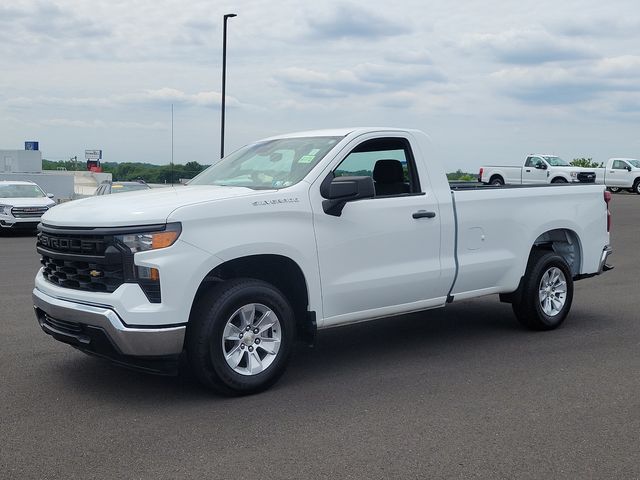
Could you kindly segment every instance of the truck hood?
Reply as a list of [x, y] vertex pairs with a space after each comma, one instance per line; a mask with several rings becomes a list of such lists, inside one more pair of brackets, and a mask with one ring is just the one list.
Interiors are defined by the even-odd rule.
[[47, 212], [42, 218], [42, 222], [54, 226], [87, 227], [101, 227], [146, 225], [164, 223], [171, 212], [180, 207], [200, 203], [258, 194], [265, 191], [257, 191], [242, 187], [210, 186], [191, 186], [169, 187], [92, 197], [73, 201], [59, 205]]

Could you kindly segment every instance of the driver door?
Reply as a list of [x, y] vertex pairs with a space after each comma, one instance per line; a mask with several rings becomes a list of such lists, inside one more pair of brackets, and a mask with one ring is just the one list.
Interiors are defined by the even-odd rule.
[[[314, 184], [311, 190], [312, 204], [322, 290], [324, 326], [352, 322], [362, 319], [427, 308], [444, 303], [451, 282], [440, 281], [440, 214], [437, 200], [430, 190], [427, 177], [419, 179], [409, 139], [400, 137], [380, 138], [376, 137], [350, 145], [350, 151], [331, 167], [334, 176], [373, 176], [377, 196], [347, 203], [339, 216], [328, 215], [323, 209], [319, 186], [329, 172], [325, 172]], [[423, 216], [413, 214], [423, 211]]]
[[535, 156], [529, 156], [523, 169], [522, 178], [522, 184], [534, 184], [547, 183], [547, 174], [548, 170], [540, 167], [547, 165], [542, 158]]

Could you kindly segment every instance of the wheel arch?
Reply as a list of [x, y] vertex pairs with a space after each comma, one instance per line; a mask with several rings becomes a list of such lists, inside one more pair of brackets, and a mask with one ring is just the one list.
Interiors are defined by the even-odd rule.
[[523, 281], [527, 273], [531, 260], [537, 252], [546, 250], [551, 251], [561, 256], [568, 265], [573, 278], [578, 277], [581, 272], [583, 257], [583, 250], [579, 235], [574, 230], [567, 228], [558, 228], [548, 230], [538, 235], [530, 248], [524, 270], [518, 286], [514, 292], [500, 294], [500, 299], [502, 302], [511, 303], [519, 297], [522, 287]]
[[503, 175], [499, 173], [496, 173], [492, 174], [489, 180], [490, 185], [494, 180], [499, 179], [503, 184], [505, 183]]
[[274, 254], [255, 254], [236, 258], [223, 262], [208, 272], [198, 287], [191, 309], [192, 312], [194, 307], [202, 296], [207, 294], [211, 287], [222, 281], [238, 278], [250, 278], [264, 281], [276, 287], [291, 302], [295, 315], [299, 333], [305, 340], [312, 342], [315, 336], [316, 326], [315, 312], [309, 310], [309, 292], [308, 283], [300, 266], [293, 260], [287, 256]]
[[567, 263], [573, 276], [579, 275], [581, 271], [582, 261], [582, 247], [579, 236], [575, 231], [565, 228], [560, 228], [547, 231], [539, 235], [534, 242], [529, 254], [529, 259], [535, 250], [549, 250], [553, 251], [562, 257]]

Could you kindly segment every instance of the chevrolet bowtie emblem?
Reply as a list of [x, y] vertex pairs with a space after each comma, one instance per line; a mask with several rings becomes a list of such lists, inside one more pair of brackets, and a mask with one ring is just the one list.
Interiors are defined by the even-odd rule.
[[102, 276], [102, 272], [95, 270], [91, 270], [89, 273], [90, 276], [95, 278], [98, 277]]

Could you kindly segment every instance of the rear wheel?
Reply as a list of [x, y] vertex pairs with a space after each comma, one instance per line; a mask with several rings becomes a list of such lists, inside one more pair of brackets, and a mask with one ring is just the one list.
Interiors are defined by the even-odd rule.
[[504, 185], [504, 181], [501, 177], [497, 176], [492, 178], [491, 179], [489, 183], [491, 184], [489, 185], [495, 185], [499, 186], [500, 185]]
[[619, 187], [608, 187], [608, 190], [613, 193], [617, 193], [621, 191], [621, 188]]
[[573, 281], [569, 267], [562, 257], [553, 252], [540, 250], [532, 252], [520, 291], [512, 305], [513, 310], [520, 323], [533, 330], [550, 330], [558, 327], [564, 321], [570, 310], [573, 296]]
[[195, 306], [189, 321], [187, 340], [187, 350], [190, 366], [202, 384], [224, 395], [242, 395], [256, 393], [270, 387], [284, 372], [289, 360], [295, 335], [295, 325], [293, 309], [282, 293], [273, 286], [263, 281], [250, 279], [236, 279], [222, 282], [204, 294]]

